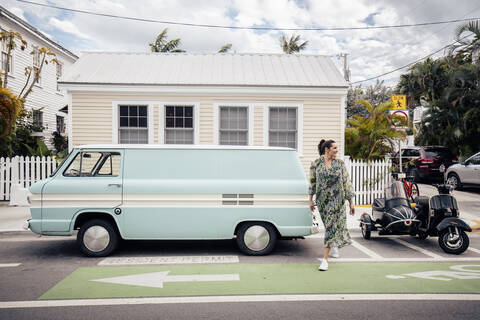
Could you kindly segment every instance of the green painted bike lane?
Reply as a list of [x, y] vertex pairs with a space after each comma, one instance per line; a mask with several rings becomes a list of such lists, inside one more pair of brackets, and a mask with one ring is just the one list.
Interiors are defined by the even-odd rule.
[[[318, 264], [228, 264], [206, 265], [116, 266], [81, 267], [60, 282], [40, 297], [40, 299], [122, 298], [142, 297], [189, 296], [224, 295], [281, 294], [386, 293], [480, 293], [480, 263], [459, 262], [461, 263], [330, 263], [330, 269], [326, 272], [318, 272]], [[125, 277], [129, 278], [129, 284], [111, 282], [121, 282]], [[222, 276], [233, 276], [238, 278], [222, 280]], [[214, 280], [207, 278], [216, 276], [221, 278]]]

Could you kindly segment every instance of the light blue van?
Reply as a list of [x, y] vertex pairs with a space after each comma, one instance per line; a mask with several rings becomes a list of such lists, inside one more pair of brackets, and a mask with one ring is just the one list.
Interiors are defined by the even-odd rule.
[[89, 256], [107, 256], [117, 247], [119, 239], [227, 239], [236, 238], [240, 251], [250, 255], [265, 255], [272, 251], [278, 238], [300, 238], [313, 233], [312, 215], [308, 203], [308, 187], [305, 175], [295, 150], [286, 148], [206, 146], [104, 145], [86, 145], [74, 149], [67, 158], [49, 178], [33, 184], [30, 189], [31, 217], [27, 225], [34, 233], [45, 235], [72, 235], [78, 228], [77, 241], [82, 252]]

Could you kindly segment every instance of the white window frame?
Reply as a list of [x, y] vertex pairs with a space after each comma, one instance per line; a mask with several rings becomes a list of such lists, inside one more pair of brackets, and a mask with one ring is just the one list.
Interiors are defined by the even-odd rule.
[[147, 105], [147, 122], [148, 140], [148, 144], [154, 144], [154, 131], [153, 124], [154, 126], [153, 115], [154, 108], [153, 105], [154, 103], [152, 101], [132, 100], [122, 100], [118, 101], [112, 101], [112, 144], [119, 144], [119, 121], [120, 123], [119, 114], [119, 105], [133, 105], [137, 106], [140, 105]]
[[[3, 54], [4, 52], [6, 56], [8, 52], [7, 48], [6, 41], [1, 41], [1, 53], [0, 60], [1, 62], [0, 69], [3, 69]], [[13, 76], [14, 72], [14, 51], [16, 50], [12, 50], [10, 54], [10, 70], [8, 71], [8, 75], [11, 76]], [[6, 30], [0, 28], [1, 33], [2, 32], [6, 32]]]
[[158, 136], [158, 144], [165, 144], [165, 110], [166, 106], [193, 106], [193, 118], [194, 116], [193, 123], [193, 145], [199, 145], [199, 137], [200, 115], [200, 102], [184, 101], [163, 101], [155, 103], [158, 104]]
[[219, 146], [220, 142], [220, 107], [247, 107], [248, 121], [248, 141], [247, 146], [253, 146], [254, 128], [254, 103], [250, 102], [234, 102], [228, 101], [230, 102], [215, 102], [214, 105], [214, 144]]
[[264, 146], [269, 146], [269, 108], [272, 107], [277, 108], [281, 107], [292, 108], [297, 108], [297, 154], [302, 157], [303, 153], [303, 103], [296, 103], [288, 102], [284, 103], [280, 102], [276, 102], [272, 103], [262, 103], [263, 109], [263, 134]]

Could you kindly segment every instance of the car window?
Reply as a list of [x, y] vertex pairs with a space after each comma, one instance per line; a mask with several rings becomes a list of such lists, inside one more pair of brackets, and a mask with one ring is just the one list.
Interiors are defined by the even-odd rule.
[[446, 149], [427, 149], [429, 150], [425, 150], [426, 156], [426, 158], [448, 158], [452, 159], [454, 157], [450, 150]]
[[469, 160], [469, 164], [476, 165], [480, 165], [480, 154], [476, 154], [476, 155], [470, 158]]
[[411, 157], [420, 156], [419, 151], [420, 150], [414, 149], [404, 149], [402, 152], [402, 156], [405, 157]]

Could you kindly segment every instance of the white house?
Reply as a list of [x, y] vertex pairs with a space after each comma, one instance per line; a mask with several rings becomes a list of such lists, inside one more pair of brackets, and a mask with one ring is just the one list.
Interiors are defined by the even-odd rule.
[[78, 58], [77, 56], [50, 39], [34, 27], [26, 22], [22, 19], [0, 6], [0, 25], [1, 31], [7, 31], [12, 30], [20, 33], [29, 45], [25, 51], [20, 50], [21, 45], [17, 39], [17, 48], [12, 51], [9, 66], [6, 66], [7, 49], [5, 43], [1, 43], [1, 70], [8, 70], [8, 80], [7, 87], [17, 94], [21, 91], [26, 82], [25, 69], [28, 66], [32, 66], [34, 62], [34, 58], [30, 53], [34, 46], [41, 47], [46, 47], [52, 49], [56, 55], [59, 64], [57, 65], [52, 63], [44, 66], [41, 75], [39, 82], [34, 86], [33, 90], [27, 98], [25, 106], [28, 109], [34, 111], [34, 121], [45, 128], [44, 131], [38, 134], [44, 137], [45, 143], [50, 146], [50, 139], [54, 131], [66, 134], [66, 121], [68, 109], [68, 100], [65, 91], [59, 88], [57, 84], [59, 79], [71, 66]]
[[268, 146], [288, 146], [297, 150], [307, 172], [311, 161], [318, 157], [317, 144], [321, 138], [334, 139], [340, 145], [340, 154], [343, 154], [344, 144], [345, 103], [348, 85], [329, 57], [317, 55], [258, 54], [123, 53], [93, 52], [84, 54], [60, 80], [60, 86], [66, 89], [72, 107], [69, 111], [69, 147], [91, 143], [214, 144]]

